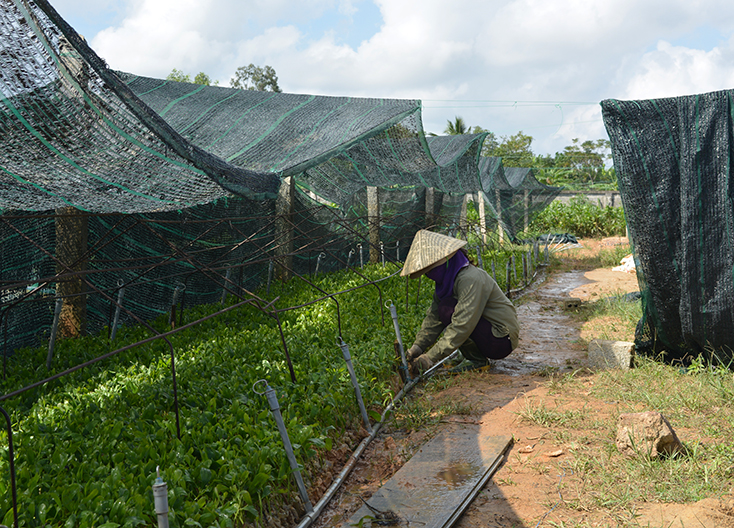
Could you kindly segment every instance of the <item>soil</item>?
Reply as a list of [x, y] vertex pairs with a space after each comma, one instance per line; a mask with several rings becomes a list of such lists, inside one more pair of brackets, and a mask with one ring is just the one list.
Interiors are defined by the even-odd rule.
[[[412, 453], [439, 431], [466, 423], [481, 423], [483, 435], [513, 434], [514, 442], [502, 465], [455, 525], [460, 528], [501, 527], [584, 526], [694, 527], [705, 528], [734, 527], [734, 502], [729, 497], [708, 499], [692, 504], [637, 504], [632, 512], [611, 511], [585, 502], [581, 493], [586, 482], [573, 472], [573, 452], [580, 448], [593, 448], [596, 433], [577, 428], [565, 435], [522, 419], [521, 414], [541, 402], [547, 408], [562, 410], [584, 409], [593, 413], [597, 419], [617, 420], [616, 402], [606, 402], [590, 397], [588, 392], [553, 391], [549, 386], [549, 373], [578, 371], [586, 388], [594, 384], [595, 374], [587, 368], [586, 340], [581, 335], [581, 322], [567, 311], [577, 303], [592, 302], [607, 295], [631, 292], [639, 290], [635, 275], [606, 269], [582, 270], [572, 269], [548, 274], [514, 301], [521, 321], [520, 346], [505, 360], [497, 361], [490, 370], [456, 375], [444, 390], [427, 393], [420, 385], [411, 393], [410, 398], [430, 397], [437, 407], [443, 402], [459, 403], [471, 412], [445, 418], [437, 425], [408, 432], [389, 424], [368, 447], [348, 478], [313, 526], [324, 527], [339, 526], [362, 505], [359, 496], [367, 499], [409, 459]], [[625, 242], [619, 238], [602, 241], [580, 241], [585, 248], [566, 251], [593, 252], [602, 246]], [[325, 488], [330, 482], [323, 482], [320, 487]]]

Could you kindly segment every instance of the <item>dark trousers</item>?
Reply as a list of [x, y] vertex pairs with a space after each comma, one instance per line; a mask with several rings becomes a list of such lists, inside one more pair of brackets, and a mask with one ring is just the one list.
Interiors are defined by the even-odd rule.
[[[466, 342], [460, 346], [460, 351], [465, 358], [470, 360], [501, 359], [506, 357], [511, 353], [512, 349], [511, 342], [509, 336], [499, 338], [494, 336], [491, 323], [482, 316]], [[440, 301], [438, 314], [441, 322], [445, 327], [449, 325], [458, 300], [452, 297], [448, 297]]]

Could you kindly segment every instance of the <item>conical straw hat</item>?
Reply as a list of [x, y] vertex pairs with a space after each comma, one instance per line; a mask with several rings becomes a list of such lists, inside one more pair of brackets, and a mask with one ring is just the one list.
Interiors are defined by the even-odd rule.
[[421, 230], [416, 233], [405, 262], [404, 266], [401, 272], [401, 276], [410, 275], [412, 279], [423, 274], [433, 265], [444, 259], [451, 257], [460, 249], [468, 243], [462, 240], [425, 230]]

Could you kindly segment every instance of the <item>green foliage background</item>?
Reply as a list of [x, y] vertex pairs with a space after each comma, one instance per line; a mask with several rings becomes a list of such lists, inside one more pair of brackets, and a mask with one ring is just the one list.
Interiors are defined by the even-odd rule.
[[530, 231], [534, 233], [568, 233], [581, 237], [598, 237], [621, 236], [625, 235], [626, 225], [623, 208], [609, 206], [605, 207], [600, 204], [594, 204], [581, 195], [572, 198], [569, 204], [564, 204], [558, 201], [553, 202], [537, 216], [530, 226]]

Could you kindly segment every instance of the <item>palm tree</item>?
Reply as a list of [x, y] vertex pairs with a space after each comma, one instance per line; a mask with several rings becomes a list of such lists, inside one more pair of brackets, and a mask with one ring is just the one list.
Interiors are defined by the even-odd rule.
[[444, 133], [448, 135], [458, 135], [470, 133], [470, 127], [467, 127], [462, 117], [456, 115], [454, 122], [448, 121]]

